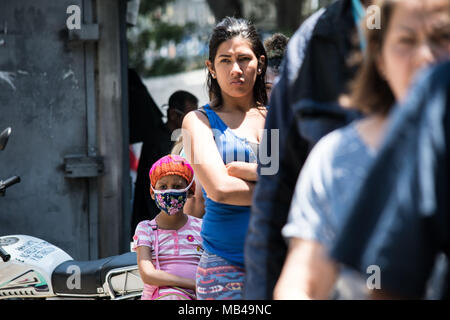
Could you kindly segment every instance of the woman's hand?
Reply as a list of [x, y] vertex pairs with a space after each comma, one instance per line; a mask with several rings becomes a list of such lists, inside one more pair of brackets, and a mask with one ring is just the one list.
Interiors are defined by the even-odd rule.
[[258, 180], [257, 167], [257, 163], [251, 163], [239, 161], [234, 161], [227, 164], [226, 165], [228, 175], [248, 181], [256, 182]]
[[201, 184], [197, 178], [195, 178], [195, 183], [196, 187], [195, 189], [195, 193], [193, 197], [188, 197], [183, 209], [186, 214], [197, 217], [198, 218], [202, 218], [205, 212], [204, 198], [203, 197]]

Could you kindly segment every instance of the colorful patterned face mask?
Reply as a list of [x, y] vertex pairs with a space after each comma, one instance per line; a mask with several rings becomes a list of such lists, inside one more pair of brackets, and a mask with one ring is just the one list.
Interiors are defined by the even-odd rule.
[[165, 212], [169, 215], [173, 215], [182, 209], [187, 199], [187, 194], [190, 187], [192, 186], [194, 180], [193, 178], [191, 182], [187, 187], [183, 189], [156, 190], [151, 187], [155, 195], [155, 203], [159, 209]]

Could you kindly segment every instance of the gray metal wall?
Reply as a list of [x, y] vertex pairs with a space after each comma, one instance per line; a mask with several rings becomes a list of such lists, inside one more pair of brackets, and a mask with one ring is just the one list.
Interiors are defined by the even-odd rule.
[[[125, 196], [128, 187], [124, 170], [127, 166], [124, 147], [123, 133], [127, 131], [127, 119], [122, 119], [126, 112], [126, 103], [121, 94], [126, 91], [126, 82], [123, 77], [124, 63], [120, 40], [119, 1], [93, 0], [17, 0], [0, 2], [0, 71], [4, 77], [0, 81], [0, 130], [12, 126], [12, 135], [6, 149], [0, 153], [0, 180], [18, 174], [23, 182], [8, 189], [5, 197], [0, 198], [0, 234], [27, 234], [44, 239], [62, 248], [76, 259], [90, 259], [123, 252], [125, 247], [127, 232], [122, 229], [128, 223], [122, 219], [128, 214]], [[70, 42], [66, 23], [68, 6], [73, 4], [81, 6], [84, 24], [99, 24], [100, 39], [86, 42]], [[88, 161], [86, 167], [77, 165], [72, 173], [65, 169], [65, 158], [69, 155], [78, 155], [83, 162], [101, 156], [105, 159], [103, 173], [97, 178], [95, 161]], [[115, 63], [116, 67], [107, 69], [99, 64], [101, 60]], [[97, 21], [98, 10], [111, 9], [101, 14], [102, 21]], [[117, 136], [110, 139], [104, 137], [115, 130]], [[108, 119], [107, 114], [114, 114], [116, 118]], [[81, 36], [89, 38], [96, 32]], [[102, 34], [109, 34], [109, 38], [102, 38]], [[105, 238], [101, 239], [103, 233], [110, 234]], [[104, 122], [110, 122], [106, 129]]]

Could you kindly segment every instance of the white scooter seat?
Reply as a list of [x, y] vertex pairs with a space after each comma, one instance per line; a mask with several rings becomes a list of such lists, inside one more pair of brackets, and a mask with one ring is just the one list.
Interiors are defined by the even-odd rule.
[[[137, 258], [135, 252], [129, 252], [124, 254], [97, 260], [87, 261], [77, 261], [73, 260], [67, 261], [59, 265], [54, 271], [52, 275], [52, 283], [53, 289], [56, 294], [75, 295], [98, 295], [99, 293], [98, 288], [102, 288], [103, 284], [105, 281], [107, 273], [113, 269], [133, 266], [137, 266]], [[78, 286], [76, 282], [76, 274], [79, 269], [80, 271], [80, 279]]]

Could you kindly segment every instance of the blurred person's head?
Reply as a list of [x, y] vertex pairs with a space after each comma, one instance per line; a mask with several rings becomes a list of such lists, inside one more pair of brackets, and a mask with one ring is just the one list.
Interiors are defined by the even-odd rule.
[[184, 117], [188, 112], [198, 109], [198, 99], [192, 94], [186, 91], [178, 90], [169, 97], [167, 115], [168, 120], [167, 125], [171, 131], [181, 128]]
[[253, 24], [246, 20], [227, 17], [216, 25], [211, 36], [209, 44], [209, 57], [206, 63], [208, 70], [207, 83], [210, 98], [214, 107], [223, 105], [223, 97], [240, 98], [252, 96], [255, 104], [260, 105], [267, 105], [267, 95], [265, 89], [265, 81], [266, 65], [267, 59], [265, 49]]
[[362, 66], [356, 78], [351, 84], [350, 105], [366, 113], [386, 115], [396, 101], [402, 101], [405, 97], [415, 74], [422, 68], [433, 63], [450, 58], [450, 0], [381, 0], [374, 3], [380, 7], [380, 15], [381, 29], [368, 29], [364, 23], [367, 45]]
[[275, 33], [269, 38], [264, 41], [264, 45], [266, 50], [268, 62], [267, 61], [267, 66], [265, 82], [267, 96], [270, 97], [271, 90], [276, 77], [279, 75], [280, 71], [279, 69], [284, 56], [284, 54], [289, 38], [284, 35], [280, 33]]

